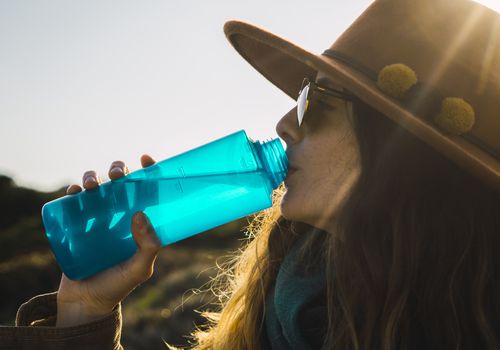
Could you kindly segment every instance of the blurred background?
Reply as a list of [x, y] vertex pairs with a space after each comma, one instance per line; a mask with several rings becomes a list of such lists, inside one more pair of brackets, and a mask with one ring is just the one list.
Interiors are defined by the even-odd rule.
[[[0, 276], [0, 324], [12, 326], [18, 305], [35, 295], [56, 290], [60, 279], [60, 271], [50, 251], [41, 222], [40, 211], [43, 203], [64, 195], [68, 184], [79, 183], [84, 172], [94, 168], [106, 182], [108, 168], [112, 161], [120, 159], [126, 162], [131, 170], [138, 169], [140, 154], [147, 153], [161, 160], [241, 129], [254, 139], [276, 138], [275, 125], [281, 116], [294, 106], [294, 102], [252, 69], [227, 42], [222, 29], [224, 22], [230, 19], [241, 19], [261, 26], [315, 53], [321, 53], [366, 7], [371, 0], [330, 1], [258, 0], [247, 2], [240, 0], [130, 1], [0, 0]], [[243, 218], [166, 248], [161, 252], [153, 278], [133, 292], [124, 303], [123, 343], [127, 349], [162, 349], [162, 338], [173, 344], [186, 345], [186, 337], [201, 319], [194, 310], [209, 307], [210, 294], [198, 291], [217, 271], [214, 264], [241, 246], [245, 226], [251, 218]], [[498, 0], [479, 1], [499, 11]]]
[[[127, 350], [148, 349], [165, 349], [162, 338], [170, 344], [186, 346], [189, 340], [186, 336], [190, 334], [196, 325], [203, 325], [203, 319], [195, 310], [213, 309], [215, 301], [207, 283], [218, 274], [217, 264], [223, 264], [243, 243], [245, 235], [242, 230], [251, 218], [240, 219], [163, 248], [157, 259], [154, 274], [151, 279], [134, 290], [122, 304], [123, 321], [122, 343]], [[40, 208], [47, 201], [64, 195], [65, 188], [52, 192], [43, 192], [18, 186], [8, 177], [0, 175], [0, 266], [0, 325], [14, 325], [16, 311], [21, 304], [38, 294], [51, 292], [57, 290], [61, 276], [61, 272], [50, 250], [41, 221]]]

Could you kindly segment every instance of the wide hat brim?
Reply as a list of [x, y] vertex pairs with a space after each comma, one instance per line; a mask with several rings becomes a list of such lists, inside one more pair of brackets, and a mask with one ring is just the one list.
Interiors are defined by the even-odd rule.
[[267, 79], [293, 99], [296, 99], [304, 77], [314, 78], [317, 72], [321, 71], [369, 105], [373, 107], [452, 160], [465, 169], [471, 172], [493, 188], [500, 191], [500, 165], [498, 160], [493, 156], [459, 136], [448, 135], [442, 132], [432, 124], [415, 115], [398, 101], [380, 90], [375, 81], [352, 67], [330, 57], [315, 54], [306, 50], [283, 38], [257, 26], [239, 20], [232, 20], [225, 23], [224, 30], [226, 36], [234, 48], [258, 71]]

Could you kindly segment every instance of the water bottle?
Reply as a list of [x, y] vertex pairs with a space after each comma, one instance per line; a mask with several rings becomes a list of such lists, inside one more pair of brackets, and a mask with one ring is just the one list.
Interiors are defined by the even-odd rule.
[[75, 280], [84, 279], [131, 257], [138, 250], [131, 233], [131, 218], [135, 212], [142, 211], [148, 216], [163, 246], [167, 245], [231, 221], [270, 207], [272, 191], [284, 180], [288, 167], [288, 161], [282, 145], [278, 138], [264, 142], [250, 140], [245, 132], [241, 130], [212, 142], [131, 173], [118, 179], [107, 182], [92, 190], [86, 190], [74, 195], [67, 195], [47, 203], [42, 207], [42, 217], [47, 237], [57, 261], [66, 276]]

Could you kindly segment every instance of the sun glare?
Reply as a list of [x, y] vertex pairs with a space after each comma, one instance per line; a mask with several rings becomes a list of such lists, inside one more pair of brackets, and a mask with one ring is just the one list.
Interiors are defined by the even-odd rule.
[[500, 1], [498, 0], [475, 0], [475, 1], [496, 11], [500, 13]]

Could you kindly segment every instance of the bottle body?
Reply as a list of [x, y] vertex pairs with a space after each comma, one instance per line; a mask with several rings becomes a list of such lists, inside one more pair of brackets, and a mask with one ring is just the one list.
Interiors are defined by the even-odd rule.
[[243, 130], [200, 147], [133, 172], [119, 179], [104, 183], [95, 189], [64, 197], [45, 204], [42, 210], [42, 216], [47, 236], [57, 260], [64, 273], [71, 279], [83, 279], [132, 257], [137, 248], [131, 233], [131, 219], [135, 212], [142, 211], [148, 216], [163, 246], [167, 245], [252, 213], [270, 207], [272, 190], [283, 180], [287, 169], [287, 159], [279, 140], [270, 141], [263, 145], [249, 141]]

